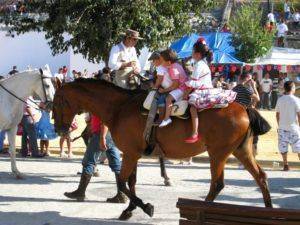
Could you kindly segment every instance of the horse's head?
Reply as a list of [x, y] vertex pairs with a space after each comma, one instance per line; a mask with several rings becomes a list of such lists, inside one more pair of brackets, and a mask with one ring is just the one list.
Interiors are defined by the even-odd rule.
[[42, 102], [45, 102], [47, 108], [51, 108], [54, 97], [55, 91], [54, 87], [51, 81], [52, 76], [50, 71], [49, 66], [46, 66], [44, 70], [40, 69], [39, 72], [39, 78], [38, 83], [33, 91], [41, 98]]
[[71, 126], [73, 120], [75, 116], [79, 111], [80, 110], [76, 107], [75, 103], [70, 103], [70, 100], [69, 100], [71, 96], [68, 96], [68, 94], [64, 89], [66, 88], [62, 88], [58, 89], [55, 94], [53, 102], [53, 115], [55, 131], [60, 135], [62, 135], [66, 134], [69, 130]]

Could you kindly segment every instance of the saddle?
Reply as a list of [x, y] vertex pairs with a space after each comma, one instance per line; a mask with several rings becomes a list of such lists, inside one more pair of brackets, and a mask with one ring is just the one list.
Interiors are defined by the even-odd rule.
[[[189, 106], [188, 101], [184, 100], [180, 100], [182, 101], [175, 102], [172, 107], [171, 117], [172, 116], [180, 117], [186, 114], [188, 107]], [[154, 91], [150, 91], [150, 92], [145, 100], [143, 104], [143, 106], [146, 110], [150, 110], [151, 105], [154, 99], [154, 98], [156, 91], [152, 90]]]

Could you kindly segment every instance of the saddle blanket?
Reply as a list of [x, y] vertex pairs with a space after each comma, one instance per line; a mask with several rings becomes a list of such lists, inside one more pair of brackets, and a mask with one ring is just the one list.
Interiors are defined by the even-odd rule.
[[218, 106], [222, 106], [220, 108], [222, 108], [227, 107], [229, 103], [231, 103], [235, 100], [236, 96], [237, 93], [233, 91], [229, 90], [224, 90], [220, 88], [214, 88], [210, 89], [206, 89], [202, 90], [200, 89], [198, 90], [194, 90], [189, 96], [189, 104], [193, 105], [194, 106], [198, 109], [200, 110], [212, 108], [219, 108]]

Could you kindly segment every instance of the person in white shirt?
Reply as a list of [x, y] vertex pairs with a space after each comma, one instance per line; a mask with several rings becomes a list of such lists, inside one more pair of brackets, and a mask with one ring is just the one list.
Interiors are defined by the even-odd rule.
[[295, 11], [293, 15], [293, 22], [294, 28], [297, 28], [299, 24], [300, 20], [300, 13], [297, 11]]
[[285, 23], [283, 19], [281, 19], [280, 23], [277, 27], [277, 43], [278, 47], [284, 47], [284, 43], [285, 37], [288, 31], [288, 27]]
[[289, 20], [290, 16], [290, 5], [289, 0], [286, 0], [284, 4], [284, 10], [285, 16], [285, 20]]
[[115, 73], [115, 77], [114, 82], [117, 86], [127, 89], [134, 89], [139, 81], [138, 80], [137, 76], [141, 71], [141, 67], [137, 55], [135, 47], [139, 39], [143, 39], [139, 36], [139, 32], [129, 29], [128, 29], [122, 42], [112, 47], [109, 58], [109, 62], [108, 65], [111, 70]]
[[270, 110], [270, 96], [273, 84], [271, 79], [269, 73], [266, 73], [264, 78], [261, 80], [260, 85], [262, 90], [262, 94], [261, 98], [262, 102], [262, 106], [265, 110], [266, 109]]
[[300, 131], [299, 127], [300, 115], [300, 99], [294, 95], [295, 91], [295, 85], [293, 81], [288, 81], [284, 83], [284, 88], [285, 92], [283, 96], [279, 98], [276, 107], [276, 117], [278, 125], [278, 147], [283, 159], [284, 166], [283, 170], [288, 172], [289, 168], [287, 158], [288, 146], [291, 145], [293, 152], [298, 153], [298, 157], [300, 160]]
[[269, 22], [275, 23], [275, 18], [274, 14], [270, 11], [268, 15], [267, 15]]

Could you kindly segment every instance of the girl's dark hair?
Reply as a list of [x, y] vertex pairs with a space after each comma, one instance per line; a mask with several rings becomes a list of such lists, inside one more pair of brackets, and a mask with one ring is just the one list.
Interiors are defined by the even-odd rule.
[[212, 61], [213, 59], [213, 54], [209, 49], [207, 45], [202, 43], [201, 41], [197, 41], [193, 46], [193, 51], [197, 53], [200, 53], [201, 54], [203, 59], [207, 59], [206, 60], [209, 65]]
[[294, 83], [293, 81], [286, 81], [284, 84], [284, 89], [286, 93], [287, 91], [287, 93], [291, 91]]
[[173, 63], [177, 62], [178, 59], [177, 56], [176, 52], [171, 49], [167, 49], [165, 50], [161, 52], [160, 51], [160, 56], [166, 61], [171, 61], [171, 63]]

